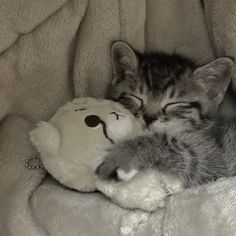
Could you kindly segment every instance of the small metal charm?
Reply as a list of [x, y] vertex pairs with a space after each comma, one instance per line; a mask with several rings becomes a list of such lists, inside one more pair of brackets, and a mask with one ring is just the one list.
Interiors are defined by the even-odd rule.
[[38, 152], [37, 154], [29, 156], [26, 160], [25, 162], [25, 166], [29, 169], [35, 170], [36, 169], [44, 169], [43, 165], [40, 158], [40, 154]]
[[169, 196], [173, 195], [173, 191], [172, 193], [171, 189], [167, 188], [166, 184], [162, 181], [161, 180], [161, 184], [163, 188], [167, 194]]

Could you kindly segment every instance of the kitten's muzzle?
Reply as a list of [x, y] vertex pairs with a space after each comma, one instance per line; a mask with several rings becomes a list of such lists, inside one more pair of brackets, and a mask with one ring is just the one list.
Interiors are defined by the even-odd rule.
[[151, 123], [152, 123], [158, 119], [158, 117], [154, 115], [152, 115], [144, 114], [143, 117], [144, 120], [148, 127]]

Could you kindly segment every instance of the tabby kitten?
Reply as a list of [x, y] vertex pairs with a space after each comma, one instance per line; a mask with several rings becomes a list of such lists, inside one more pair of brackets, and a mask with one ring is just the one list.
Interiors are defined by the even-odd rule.
[[127, 43], [118, 41], [112, 45], [112, 55], [114, 75], [109, 94], [110, 98], [119, 102], [132, 111], [135, 116], [145, 121], [148, 128], [153, 134], [137, 137], [115, 145], [110, 151], [103, 162], [97, 170], [97, 174], [104, 179], [113, 178], [116, 174], [117, 169], [121, 169], [127, 172], [134, 170], [140, 170], [151, 168], [167, 171], [178, 176], [188, 187], [217, 179], [224, 176], [231, 176], [236, 175], [236, 123], [223, 120], [220, 117], [216, 118], [219, 106], [223, 99], [226, 90], [230, 82], [235, 65], [230, 58], [220, 58], [206, 65], [198, 67], [190, 60], [178, 55], [170, 55], [162, 53], [142, 54], [135, 52]]

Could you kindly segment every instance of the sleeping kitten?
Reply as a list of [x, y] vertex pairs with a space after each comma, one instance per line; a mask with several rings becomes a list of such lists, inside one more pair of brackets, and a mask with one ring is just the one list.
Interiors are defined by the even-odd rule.
[[114, 100], [119, 102], [132, 111], [135, 116], [145, 121], [148, 128], [154, 134], [142, 136], [117, 144], [113, 147], [97, 170], [97, 174], [104, 179], [113, 178], [116, 174], [117, 169], [121, 169], [127, 172], [134, 170], [142, 170], [148, 168], [155, 168], [176, 174], [184, 183], [188, 187], [214, 180], [224, 176], [231, 176], [236, 175], [236, 123], [227, 121], [220, 118], [216, 118], [219, 106], [223, 99], [226, 90], [230, 82], [235, 66], [232, 60], [228, 58], [220, 58], [206, 65], [198, 67], [191, 61], [179, 55], [168, 55], [163, 53], [143, 54], [136, 52], [125, 42], [115, 42], [112, 47], [112, 55], [114, 75], [110, 90], [109, 97]]

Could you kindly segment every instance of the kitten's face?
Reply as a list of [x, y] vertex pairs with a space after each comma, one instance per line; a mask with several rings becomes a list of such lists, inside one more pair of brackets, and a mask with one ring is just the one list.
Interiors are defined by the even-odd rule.
[[[204, 104], [207, 99], [205, 94], [202, 93], [198, 85], [189, 83], [189, 79], [192, 74], [192, 70], [189, 68], [177, 79], [172, 75], [173, 81], [171, 79], [169, 83], [160, 88], [155, 87], [154, 85], [150, 86], [147, 83], [144, 73], [142, 72], [136, 77], [137, 81], [134, 81], [130, 84], [126, 81], [119, 83], [112, 87], [111, 97], [122, 104], [131, 111], [137, 117], [144, 120], [151, 130], [159, 133], [180, 132], [188, 130], [192, 130], [192, 128], [201, 123], [205, 116], [206, 111], [203, 110], [202, 103]], [[167, 80], [168, 79], [159, 77], [159, 79]]]
[[112, 52], [114, 75], [110, 91], [110, 98], [119, 102], [129, 109], [136, 116], [144, 120], [150, 129], [155, 132], [162, 133], [171, 133], [175, 134], [181, 132], [194, 129], [206, 119], [214, 114], [223, 98], [225, 92], [230, 80], [231, 70], [233, 63], [229, 58], [222, 58], [197, 69], [194, 64], [186, 59], [179, 56], [162, 54], [158, 53], [151, 55], [138, 55], [125, 42], [116, 42], [112, 48]]

